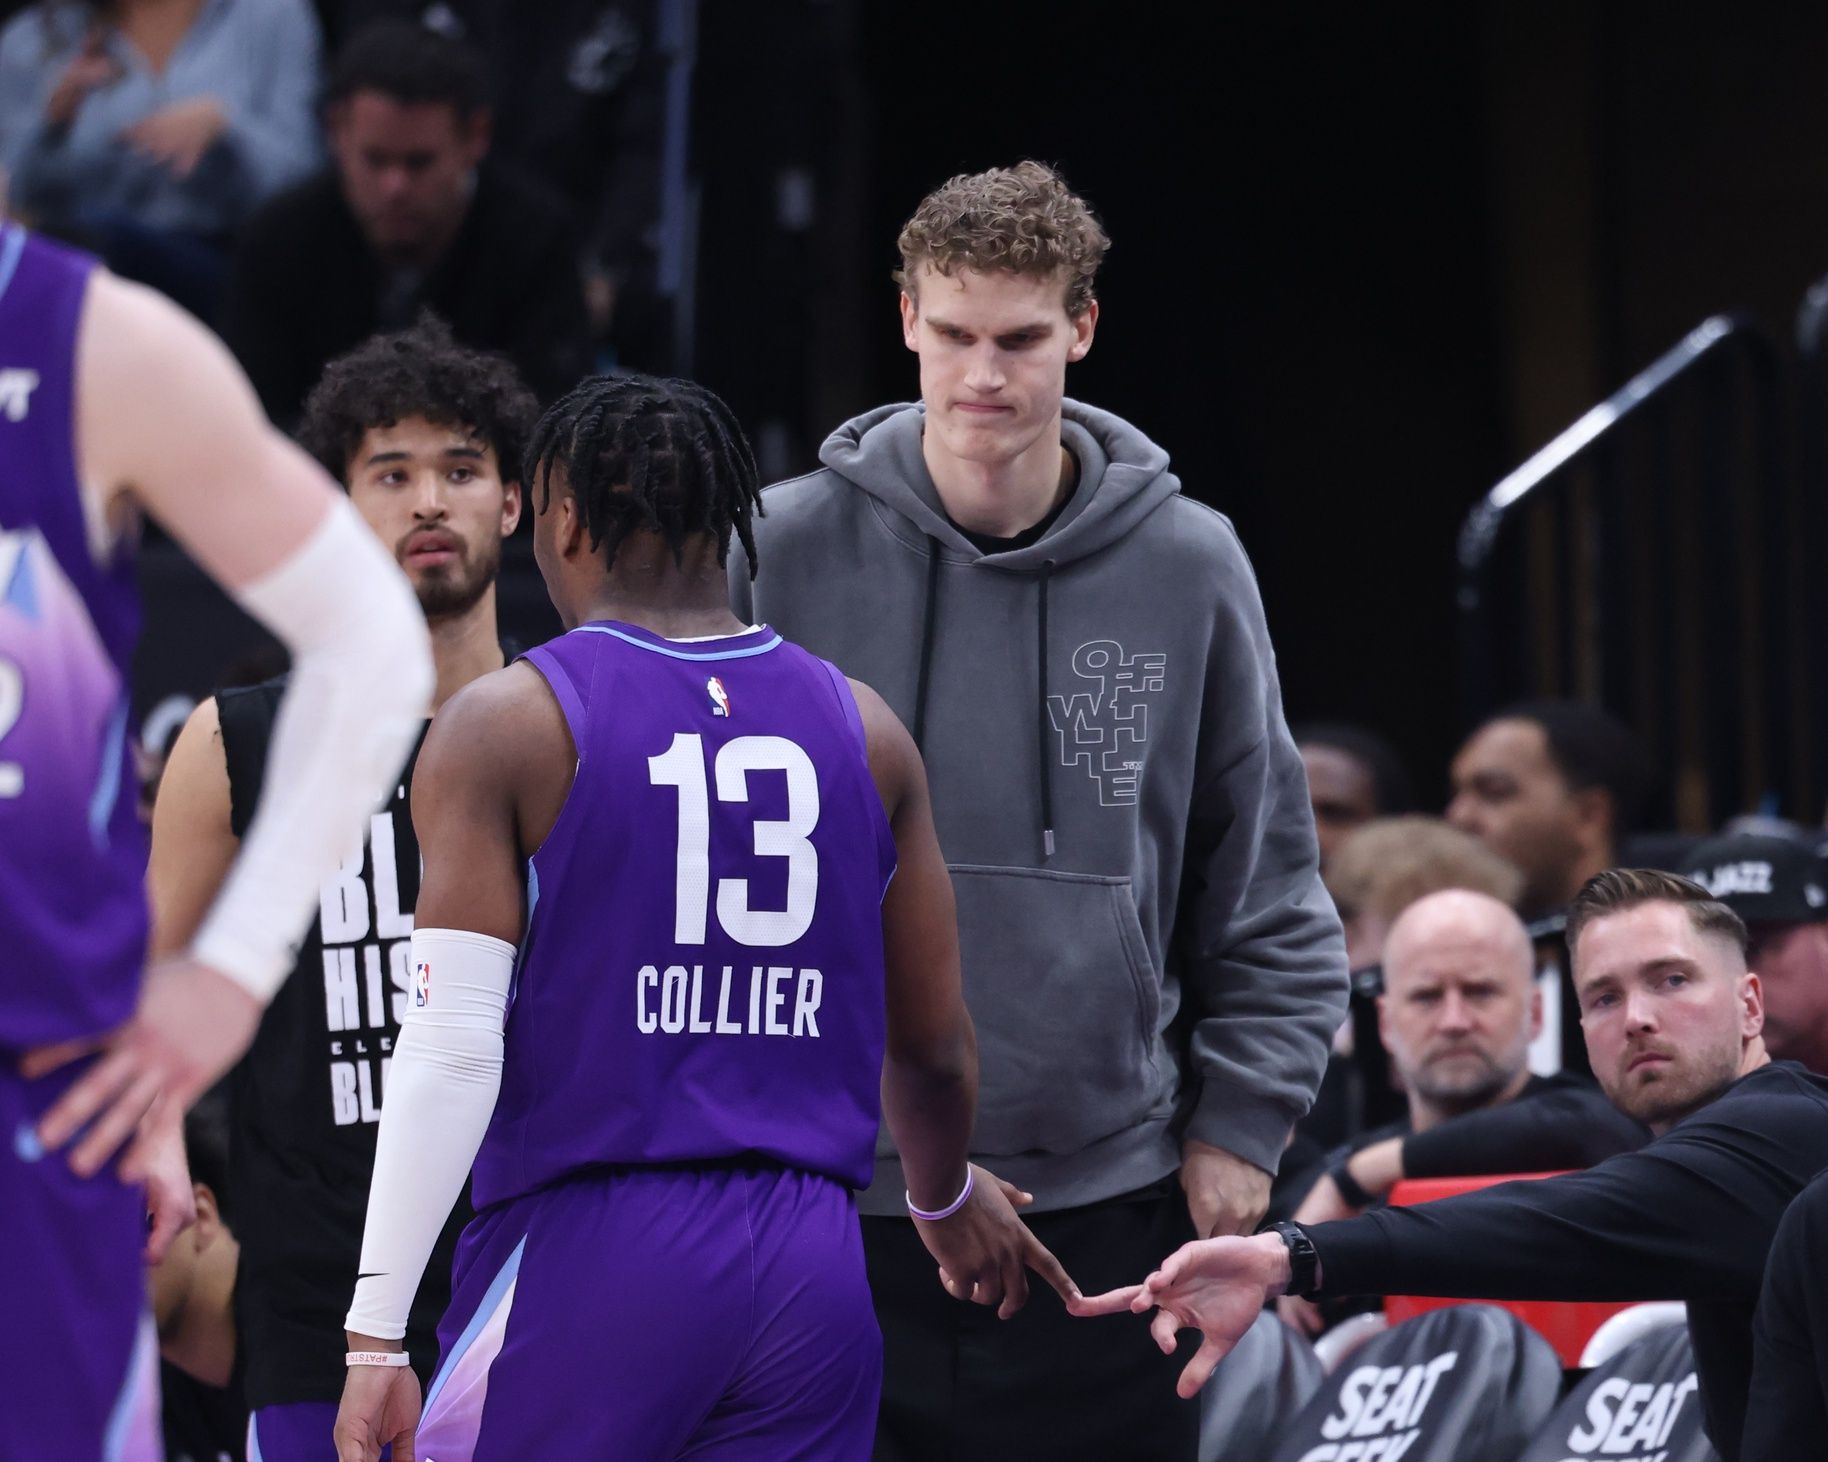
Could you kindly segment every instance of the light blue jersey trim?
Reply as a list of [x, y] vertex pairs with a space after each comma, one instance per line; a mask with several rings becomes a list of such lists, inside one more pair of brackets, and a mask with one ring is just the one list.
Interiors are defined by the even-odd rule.
[[530, 857], [526, 864], [527, 919], [525, 932], [516, 953], [507, 1000], [508, 1005], [511, 1009], [517, 996], [520, 976], [526, 960], [529, 945], [533, 935], [534, 916], [539, 902], [539, 880], [536, 865]]
[[108, 828], [120, 791], [124, 744], [128, 719], [128, 705], [124, 698], [118, 705], [110, 722], [102, 754], [103, 760], [88, 811], [88, 820], [92, 839], [97, 849], [106, 850], [108, 843]]
[[247, 1462], [265, 1462], [260, 1446], [258, 1435], [258, 1411], [250, 1413], [249, 1419], [246, 1452]]
[[158, 1351], [151, 1313], [142, 1314], [123, 1386], [111, 1411], [105, 1435], [102, 1455], [105, 1462], [116, 1462], [124, 1456], [129, 1443], [134, 1440], [131, 1429], [136, 1418], [136, 1407], [143, 1387], [151, 1384], [147, 1374], [152, 1358]]
[[524, 1235], [490, 1285], [465, 1329], [460, 1336], [448, 1356], [444, 1357], [426, 1395], [422, 1412], [428, 1412], [440, 1394], [449, 1376], [493, 1316], [507, 1290], [517, 1277], [526, 1241]]
[[778, 633], [765, 643], [738, 649], [715, 651], [692, 651], [672, 646], [656, 645], [609, 626], [599, 625], [584, 625], [573, 631], [608, 634], [638, 648], [672, 658], [690, 661], [711, 661], [753, 657], [773, 650], [785, 642]]
[[15, 225], [7, 230], [4, 243], [0, 245], [0, 299], [4, 297], [12, 282], [23, 254], [27, 236], [23, 228]]

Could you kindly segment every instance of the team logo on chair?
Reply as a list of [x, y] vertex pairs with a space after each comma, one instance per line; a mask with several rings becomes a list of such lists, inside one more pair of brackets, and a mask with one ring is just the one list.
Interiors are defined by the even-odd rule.
[[732, 714], [729, 697], [720, 678], [713, 676], [706, 681], [706, 691], [712, 703], [712, 715], [722, 717], [728, 717]]
[[416, 965], [414, 988], [414, 1002], [415, 1008], [425, 1009], [429, 1004], [431, 977], [429, 962], [421, 962]]

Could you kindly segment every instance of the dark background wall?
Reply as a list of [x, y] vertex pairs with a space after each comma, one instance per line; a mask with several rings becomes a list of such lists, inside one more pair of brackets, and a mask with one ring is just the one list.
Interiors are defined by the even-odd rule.
[[[1055, 163], [1096, 206], [1113, 237], [1097, 345], [1068, 390], [1126, 415], [1168, 447], [1186, 490], [1233, 516], [1260, 572], [1291, 715], [1360, 718], [1395, 736], [1431, 796], [1459, 731], [1453, 666], [1452, 545], [1467, 508], [1508, 469], [1715, 309], [1749, 307], [1781, 334], [1806, 284], [1828, 266], [1828, 18], [1819, 7], [1543, 2], [1325, 8], [1211, 6], [1200, 19], [1165, 19], [1166, 7], [1064, 1], [983, 6], [952, 19], [867, 2], [755, 8], [712, 0], [705, 12], [698, 153], [706, 182], [697, 368], [758, 418], [775, 419], [772, 465], [805, 471], [821, 434], [845, 414], [917, 389], [893, 321], [893, 235], [922, 193], [951, 174], [1033, 155]], [[770, 207], [786, 137], [818, 181], [817, 214], [777, 270], [754, 268], [753, 209]], [[759, 112], [740, 101], [760, 72], [803, 79], [791, 99]]]
[[[1394, 738], [1430, 801], [1461, 733], [1452, 551], [1465, 512], [1504, 474], [1713, 311], [1748, 309], [1783, 341], [1800, 294], [1828, 264], [1828, 9], [1757, 0], [1731, 7], [1638, 0], [1431, 0], [1357, 7], [1204, 6], [1195, 17], [1121, 0], [1006, 0], [957, 13], [912, 11], [871, 0], [697, 0], [691, 155], [698, 266], [681, 312], [691, 357], [675, 363], [730, 397], [773, 478], [810, 469], [822, 436], [846, 416], [918, 389], [894, 319], [894, 236], [922, 194], [952, 174], [1033, 156], [1055, 163], [1098, 210], [1113, 237], [1095, 351], [1069, 378], [1070, 393], [1124, 414], [1168, 448], [1186, 491], [1232, 515], [1259, 571], [1291, 718], [1360, 719]], [[247, 632], [181, 565], [148, 564], [174, 577], [149, 585], [148, 691], [205, 690]], [[543, 634], [542, 591], [522, 553], [507, 593], [521, 635]], [[1660, 725], [1642, 725], [1670, 781], [1686, 775]], [[1547, 645], [1559, 630], [1519, 597], [1525, 630]], [[221, 653], [198, 651], [200, 624], [221, 629]], [[1707, 661], [1699, 640], [1657, 654]], [[1638, 483], [1653, 509], [1672, 487]], [[1704, 664], [1716, 700], [1734, 693]], [[1828, 527], [1803, 546], [1818, 562]], [[1538, 552], [1537, 581], [1558, 566]]]

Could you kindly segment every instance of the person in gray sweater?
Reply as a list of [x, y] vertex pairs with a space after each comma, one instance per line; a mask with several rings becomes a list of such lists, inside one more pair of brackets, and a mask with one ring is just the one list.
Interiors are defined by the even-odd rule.
[[[1089, 1293], [1163, 1252], [1161, 1237], [1253, 1232], [1292, 1125], [1310, 1106], [1348, 996], [1341, 925], [1321, 883], [1304, 769], [1284, 722], [1273, 652], [1252, 570], [1228, 519], [1183, 495], [1163, 450], [1121, 418], [1065, 398], [1066, 367], [1089, 352], [1099, 313], [1092, 282], [1109, 241], [1088, 208], [1050, 168], [1028, 162], [950, 181], [926, 199], [901, 234], [901, 318], [907, 345], [920, 357], [921, 403], [881, 407], [841, 426], [821, 447], [822, 471], [768, 489], [756, 527], [758, 579], [732, 563], [736, 612], [768, 623], [877, 689], [911, 728], [928, 767], [938, 828], [956, 891], [966, 993], [979, 1038], [980, 1082], [972, 1154], [1031, 1196], [1030, 1223]], [[902, 1169], [885, 1134], [873, 1183], [859, 1203], [886, 1358], [878, 1458], [1194, 1458], [1198, 1412], [1175, 1399], [1173, 1366], [1155, 1350], [1077, 1328], [1046, 1291], [1008, 1322], [940, 1295], [906, 1210]]]

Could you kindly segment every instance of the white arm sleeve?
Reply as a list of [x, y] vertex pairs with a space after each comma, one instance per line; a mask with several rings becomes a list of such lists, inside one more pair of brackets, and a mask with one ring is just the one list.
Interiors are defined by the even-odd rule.
[[504, 1021], [516, 950], [511, 944], [480, 934], [452, 929], [420, 929], [412, 934], [413, 998], [395, 1046], [384, 1100], [354, 1300], [345, 1323], [349, 1331], [384, 1339], [401, 1339], [427, 1261], [462, 1189], [493, 1113], [501, 1079]]
[[385, 801], [429, 709], [435, 682], [424, 618], [403, 575], [346, 499], [337, 498], [321, 526], [291, 558], [236, 594], [237, 601], [281, 640], [295, 657], [289, 686], [275, 724], [260, 803], [237, 858], [190, 951], [194, 957], [234, 979], [263, 1001], [270, 999], [292, 966], [295, 950], [323, 882], [341, 857], [361, 842], [364, 818]]

